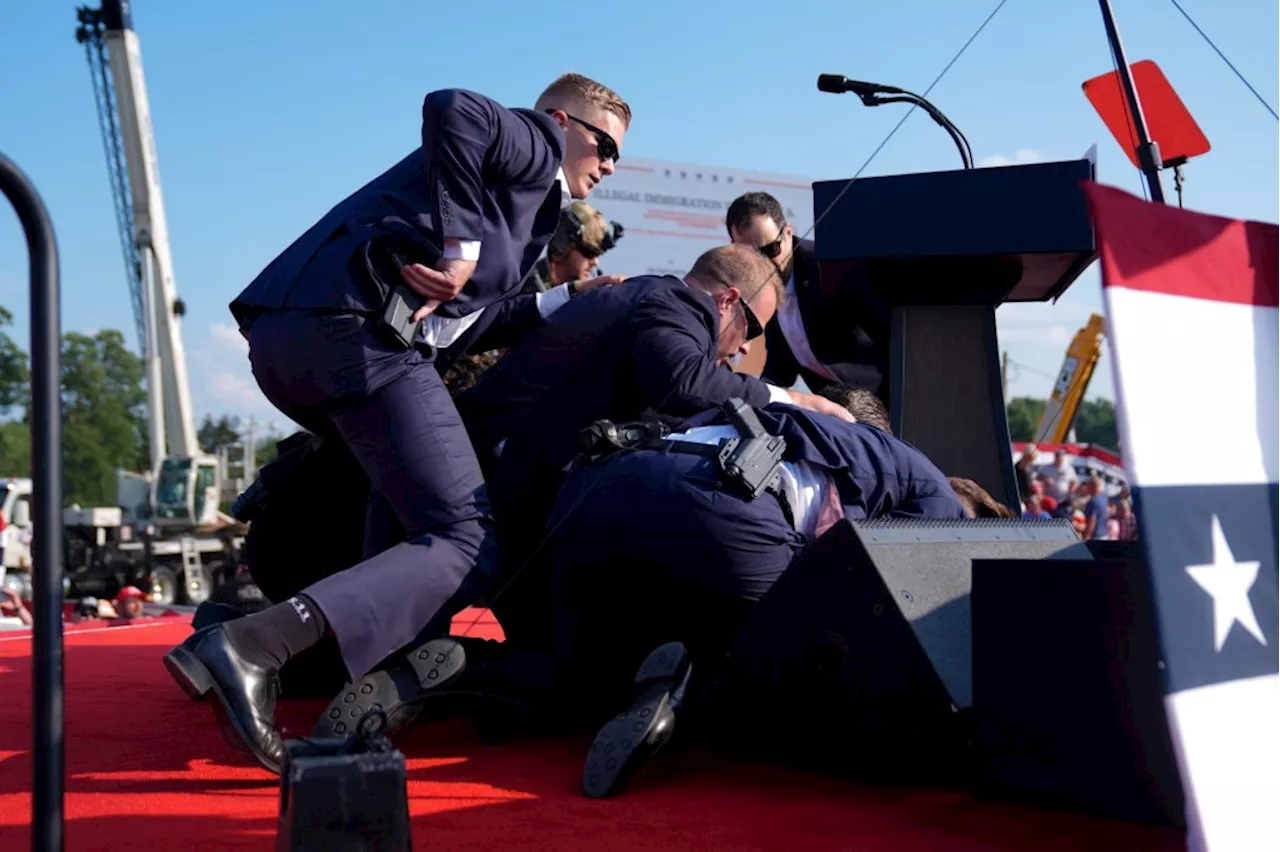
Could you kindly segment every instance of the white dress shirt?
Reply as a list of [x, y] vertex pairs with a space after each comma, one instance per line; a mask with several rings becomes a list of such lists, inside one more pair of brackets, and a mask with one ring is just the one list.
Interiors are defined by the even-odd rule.
[[[816, 537], [821, 513], [828, 494], [834, 491], [835, 483], [827, 471], [803, 461], [788, 462], [784, 461], [781, 466], [781, 485], [792, 513], [794, 528], [805, 536]], [[739, 437], [738, 432], [732, 425], [714, 425], [694, 428], [682, 433], [671, 433], [668, 439], [711, 445], [718, 445], [722, 439]]]
[[[439, 350], [450, 346], [478, 320], [484, 310], [479, 310], [460, 318], [449, 318], [433, 314], [428, 316], [422, 324], [421, 340]], [[567, 282], [544, 292], [535, 294], [535, 301], [541, 315], [546, 318], [565, 304], [570, 297]], [[481, 241], [473, 240], [445, 239], [443, 258], [477, 261], [480, 255]], [[556, 178], [561, 194], [561, 209], [568, 207], [573, 201], [563, 170], [559, 168]]]
[[787, 282], [784, 302], [777, 314], [779, 327], [793, 355], [798, 363], [809, 370], [832, 381], [836, 381], [836, 377], [814, 355], [810, 347], [804, 327], [799, 305], [796, 296], [795, 277], [793, 271]]

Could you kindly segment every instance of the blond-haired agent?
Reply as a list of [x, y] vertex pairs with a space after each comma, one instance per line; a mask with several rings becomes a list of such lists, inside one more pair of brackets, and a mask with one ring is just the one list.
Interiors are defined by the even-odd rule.
[[[413, 668], [424, 663], [407, 648], [429, 624], [444, 623], [484, 588], [490, 530], [481, 472], [461, 420], [433, 362], [434, 349], [450, 346], [491, 305], [518, 295], [523, 279], [557, 228], [561, 209], [613, 173], [631, 117], [630, 107], [604, 84], [570, 73], [555, 80], [530, 108], [508, 108], [476, 92], [453, 88], [430, 92], [423, 101], [420, 140], [404, 159], [341, 202], [283, 252], [233, 301], [231, 308], [250, 344], [250, 360], [259, 388], [284, 415], [325, 439], [347, 444], [381, 499], [407, 534], [407, 541], [390, 547], [366, 535], [366, 552], [375, 556], [313, 584], [291, 599], [256, 613], [199, 631], [164, 658], [169, 671], [188, 695], [216, 702], [224, 733], [271, 771], [279, 771], [284, 746], [273, 720], [279, 670], [289, 658], [333, 635], [351, 679], [358, 680], [389, 658], [405, 676], [436, 684], [451, 680], [448, 668]], [[395, 528], [381, 519], [368, 530]]]

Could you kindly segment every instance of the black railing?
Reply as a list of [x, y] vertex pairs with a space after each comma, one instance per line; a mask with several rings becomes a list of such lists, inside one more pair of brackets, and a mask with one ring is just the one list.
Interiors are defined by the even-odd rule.
[[48, 212], [30, 180], [6, 157], [0, 153], [0, 189], [11, 202], [24, 229], [30, 257], [31, 426], [33, 495], [33, 685], [33, 789], [31, 825], [31, 847], [39, 852], [63, 850], [64, 742], [64, 684], [62, 614], [63, 607], [62, 566], [63, 530], [62, 512], [60, 358], [60, 286], [56, 239]]

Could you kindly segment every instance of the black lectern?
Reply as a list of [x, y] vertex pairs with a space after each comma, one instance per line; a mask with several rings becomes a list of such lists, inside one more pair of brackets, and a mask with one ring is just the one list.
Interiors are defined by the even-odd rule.
[[1094, 180], [1095, 166], [1089, 159], [1004, 167], [819, 182], [814, 184], [815, 238], [825, 300], [844, 312], [843, 327], [872, 342], [879, 366], [887, 375], [887, 397], [895, 433], [927, 453], [946, 474], [975, 479], [1003, 503], [1018, 506], [1002, 392], [994, 308], [1007, 301], [1047, 301], [1059, 297], [1096, 257], [1095, 239], [1081, 183]]

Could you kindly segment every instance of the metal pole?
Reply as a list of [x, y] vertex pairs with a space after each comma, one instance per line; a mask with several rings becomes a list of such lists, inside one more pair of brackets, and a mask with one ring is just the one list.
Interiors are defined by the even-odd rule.
[[1166, 203], [1160, 178], [1160, 171], [1163, 165], [1159, 152], [1158, 144], [1150, 139], [1147, 126], [1129, 64], [1125, 54], [1109, 0], [1099, 0], [1103, 20], [1124, 93], [1134, 121], [1135, 131], [1138, 138], [1137, 158], [1146, 177], [1152, 201]]
[[33, 595], [34, 599], [33, 652], [33, 750], [32, 849], [41, 852], [61, 852], [64, 846], [63, 819], [64, 773], [64, 685], [62, 615], [63, 546], [60, 371], [60, 290], [56, 239], [46, 207], [27, 177], [6, 157], [0, 153], [0, 188], [11, 202], [25, 231], [30, 259], [31, 428], [33, 485]]

